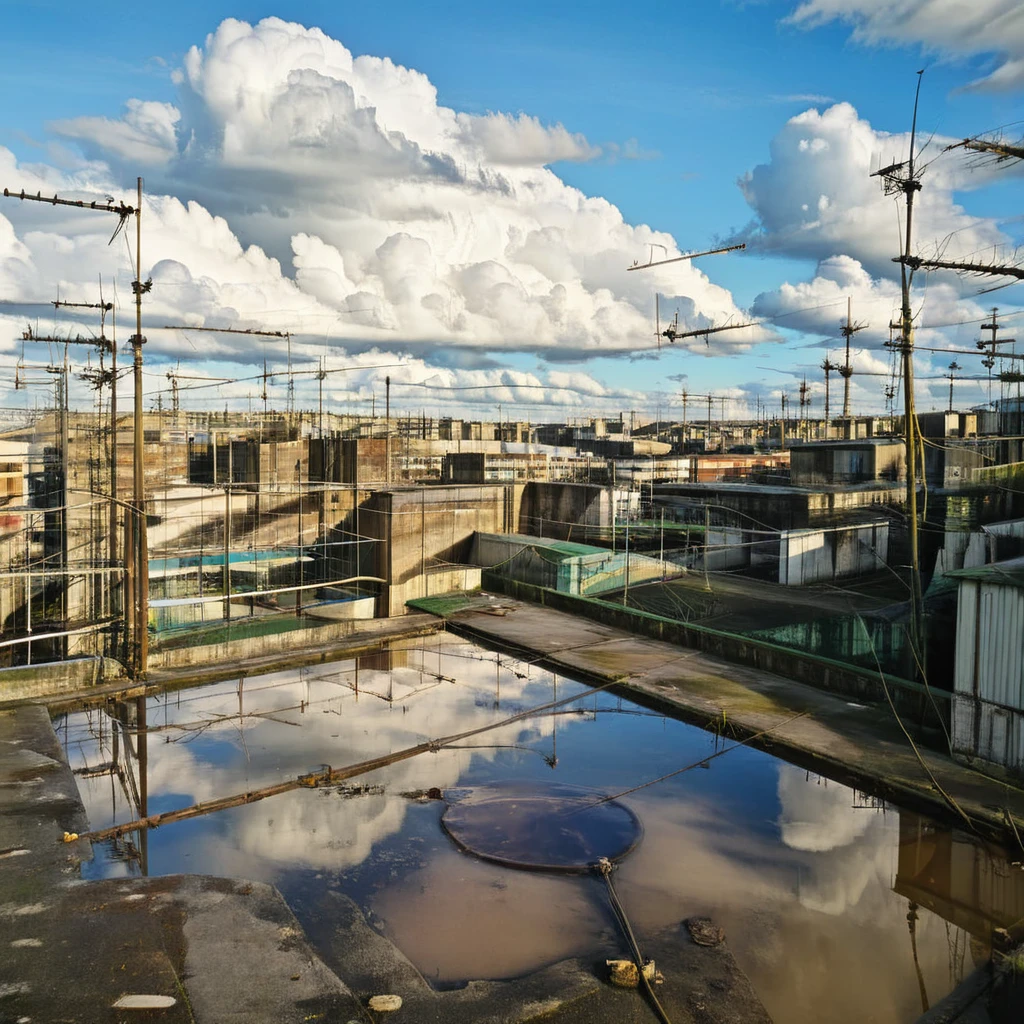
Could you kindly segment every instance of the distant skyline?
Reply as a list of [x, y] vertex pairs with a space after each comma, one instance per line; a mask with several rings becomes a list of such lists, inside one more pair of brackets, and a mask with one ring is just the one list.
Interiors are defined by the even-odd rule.
[[[870, 325], [855, 340], [854, 412], [881, 411], [891, 355], [882, 345], [898, 303], [899, 217], [870, 171], [906, 155], [917, 69], [924, 68], [919, 125], [925, 171], [914, 246], [921, 254], [1012, 261], [1024, 235], [1024, 169], [944, 151], [945, 143], [987, 131], [1024, 136], [1024, 7], [1013, 0], [725, 0], [698, 5], [539, 4], [485, 10], [471, 4], [179, 3], [138, 14], [126, 5], [100, 3], [87, 9], [7, 0], [0, 75], [10, 98], [0, 119], [0, 187], [66, 195], [109, 194], [133, 201], [135, 175], [146, 178], [142, 271], [155, 279], [147, 304], [147, 409], [168, 386], [167, 370], [242, 381], [181, 391], [183, 408], [242, 406], [260, 389], [264, 355], [274, 373], [270, 404], [286, 402], [285, 346], [235, 336], [159, 331], [168, 322], [290, 330], [297, 406], [312, 406], [320, 358], [332, 371], [324, 391], [336, 411], [366, 411], [389, 373], [395, 410], [496, 418], [498, 404], [533, 420], [635, 411], [646, 417], [678, 418], [680, 390], [728, 396], [727, 413], [738, 416], [795, 391], [806, 372], [817, 416], [822, 414], [822, 359], [841, 350], [839, 326], [852, 296], [854, 319]], [[12, 388], [26, 317], [52, 329], [51, 298], [95, 299], [98, 274], [119, 303], [130, 303], [131, 256], [105, 217], [0, 198], [0, 406], [25, 408], [46, 393]], [[914, 294], [921, 348], [974, 348], [979, 322], [998, 304], [1010, 336], [1024, 330], [1024, 285], [978, 294], [1004, 280], [919, 275]], [[921, 409], [945, 407], [951, 354], [921, 352], [917, 358]], [[761, 326], [656, 347], [654, 293], [658, 291], [664, 327], [676, 312], [689, 330], [757, 319]], [[748, 250], [627, 274], [630, 263], [743, 241]], [[989, 400], [987, 380], [957, 381], [956, 401], [965, 407]], [[979, 359], [957, 355], [964, 377], [986, 375]], [[29, 344], [23, 361], [42, 364], [56, 355]], [[62, 316], [58, 330], [85, 330], [87, 321]], [[72, 393], [84, 408], [91, 397], [76, 383]]]

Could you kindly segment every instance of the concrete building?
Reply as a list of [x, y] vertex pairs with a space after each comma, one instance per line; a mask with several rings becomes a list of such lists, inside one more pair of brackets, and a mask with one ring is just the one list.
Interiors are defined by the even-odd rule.
[[612, 459], [631, 459], [647, 456], [666, 456], [672, 451], [672, 445], [665, 442], [632, 438], [628, 440], [597, 439], [577, 441], [577, 453]]
[[480, 569], [469, 566], [474, 533], [505, 533], [513, 530], [519, 513], [518, 502], [523, 489], [514, 485], [454, 485], [434, 487], [399, 488], [372, 492], [353, 512], [345, 526], [363, 539], [354, 552], [357, 560], [336, 570], [344, 577], [364, 575], [381, 580], [377, 616], [403, 615], [408, 599], [480, 586]]
[[978, 415], [974, 412], [953, 412], [936, 412], [922, 413], [918, 415], [918, 426], [922, 435], [927, 438], [967, 438], [976, 437], [978, 433]]
[[673, 561], [697, 571], [736, 572], [788, 586], [805, 586], [874, 573], [887, 564], [889, 551], [889, 523], [883, 519], [870, 522], [779, 531], [713, 525], [705, 531], [706, 543], [672, 554]]
[[592, 537], [603, 537], [618, 518], [636, 511], [639, 506], [639, 493], [595, 484], [533, 481], [523, 488], [517, 523], [516, 533], [585, 543]]
[[608, 460], [607, 482], [620, 486], [647, 486], [657, 483], [686, 483], [695, 479], [696, 458], [690, 456], [657, 456], [659, 457]]
[[924, 447], [926, 478], [930, 488], [947, 490], [986, 489], [1013, 484], [1014, 480], [1024, 476], [1024, 439], [1017, 437], [987, 437], [983, 438], [944, 438], [941, 443], [928, 443]]
[[502, 453], [463, 452], [447, 454], [442, 458], [441, 483], [523, 483], [533, 480], [546, 481], [549, 477], [548, 455], [541, 453]]
[[790, 451], [748, 454], [733, 453], [721, 454], [701, 454], [696, 459], [696, 481], [702, 483], [722, 481], [739, 481], [765, 477], [788, 479], [790, 464]]
[[876, 438], [854, 441], [823, 442], [793, 446], [790, 451], [790, 477], [792, 485], [808, 487], [858, 484], [880, 482], [896, 482], [905, 479], [905, 446], [902, 440], [895, 438]]
[[713, 507], [712, 522], [731, 524], [751, 521], [773, 529], [791, 530], [850, 522], [862, 522], [880, 518], [886, 509], [903, 506], [906, 491], [902, 485], [887, 486], [878, 484], [829, 489], [772, 485], [726, 481], [708, 484], [662, 485], [656, 489], [656, 500], [672, 510], [673, 517], [681, 521], [703, 522], [705, 505]]
[[389, 458], [393, 459], [399, 446], [396, 438], [348, 438], [333, 436], [320, 438], [310, 438], [308, 442], [309, 456], [309, 479], [316, 482], [352, 484], [357, 485], [371, 482], [386, 483], [391, 477], [388, 466]]
[[958, 597], [952, 718], [952, 745], [955, 753], [980, 758], [1020, 775], [1024, 773], [1024, 557], [950, 573], [958, 582]]
[[[30, 445], [26, 442], [0, 441], [0, 562], [9, 573], [24, 571], [29, 564], [38, 560], [43, 546], [34, 534], [32, 518], [26, 509], [29, 498], [31, 467]], [[24, 629], [25, 611], [33, 584], [30, 576], [8, 575], [0, 581], [0, 634], [6, 638]], [[0, 664], [6, 663], [6, 659], [0, 658]]]
[[783, 585], [798, 586], [831, 581], [875, 572], [888, 564], [889, 524], [887, 520], [843, 526], [782, 532], [779, 537], [778, 582]]
[[[308, 443], [302, 440], [261, 442], [255, 438], [235, 439], [214, 434], [209, 441], [191, 441], [188, 447], [188, 482], [196, 484], [250, 484], [271, 487], [292, 485], [308, 477]], [[176, 481], [161, 477], [159, 486]]]

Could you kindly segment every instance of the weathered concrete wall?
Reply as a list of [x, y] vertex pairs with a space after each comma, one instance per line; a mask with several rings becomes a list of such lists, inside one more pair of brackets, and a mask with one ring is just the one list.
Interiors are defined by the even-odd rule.
[[112, 659], [97, 657], [84, 657], [30, 666], [24, 666], [0, 669], [0, 701], [17, 700], [47, 697], [52, 695], [79, 691], [124, 677], [124, 668]]
[[612, 524], [612, 492], [609, 488], [595, 485], [558, 482], [530, 482], [525, 486], [516, 532], [583, 542], [587, 540], [587, 527], [604, 527]]
[[355, 634], [386, 633], [391, 625], [385, 619], [320, 622], [309, 627], [271, 635], [226, 641], [222, 643], [151, 652], [148, 664], [151, 671], [185, 668], [208, 668], [231, 665], [247, 659], [254, 659], [292, 652], [297, 656], [309, 648], [320, 648], [336, 643], [341, 646]]
[[[474, 532], [503, 533], [513, 529], [523, 488], [515, 485], [438, 486], [376, 492], [360, 507], [360, 533], [377, 540], [374, 575], [383, 579], [378, 615], [399, 615], [405, 611], [406, 594], [424, 593], [426, 584], [407, 586], [415, 577], [468, 564]], [[433, 586], [441, 581], [436, 578], [431, 584], [431, 593], [439, 593]]]
[[889, 527], [887, 522], [801, 531], [784, 532], [780, 538], [778, 583], [797, 586], [874, 572], [887, 564]]
[[481, 569], [474, 567], [435, 569], [411, 577], [403, 583], [392, 585], [389, 590], [389, 598], [392, 616], [404, 614], [406, 602], [420, 598], [434, 596], [460, 591], [478, 590], [481, 585]]

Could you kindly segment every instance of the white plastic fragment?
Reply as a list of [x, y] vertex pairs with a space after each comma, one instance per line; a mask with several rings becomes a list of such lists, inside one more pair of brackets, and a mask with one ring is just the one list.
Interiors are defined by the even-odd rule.
[[176, 1004], [175, 997], [153, 994], [130, 994], [121, 996], [112, 1006], [117, 1009], [132, 1009], [139, 1010], [162, 1009], [170, 1008]]
[[14, 940], [11, 942], [11, 946], [15, 948], [29, 948], [40, 947], [44, 944], [39, 938], [23, 938]]
[[400, 996], [392, 994], [385, 994], [371, 997], [368, 1004], [370, 1009], [376, 1012], [385, 1012], [396, 1011], [401, 1008], [403, 1000]]

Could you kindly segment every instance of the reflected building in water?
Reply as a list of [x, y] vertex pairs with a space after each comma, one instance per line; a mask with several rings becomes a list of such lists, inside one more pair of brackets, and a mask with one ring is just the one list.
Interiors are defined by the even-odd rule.
[[900, 811], [897, 875], [893, 886], [895, 892], [965, 931], [978, 942], [990, 947], [993, 930], [1010, 928], [1024, 919], [1024, 866], [1009, 859], [1006, 851], [1000, 847], [959, 831], [941, 827], [931, 820], [912, 812]]

